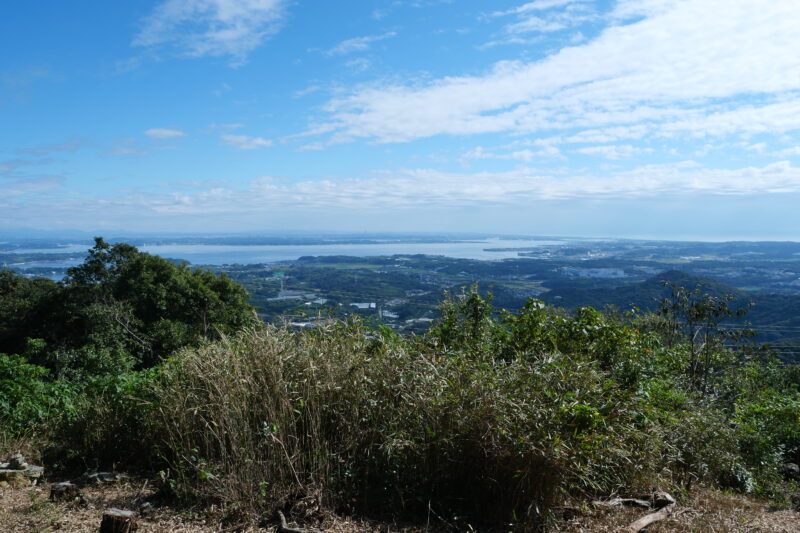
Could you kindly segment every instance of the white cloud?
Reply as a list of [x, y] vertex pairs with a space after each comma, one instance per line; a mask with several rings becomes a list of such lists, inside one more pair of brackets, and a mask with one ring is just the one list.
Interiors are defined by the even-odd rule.
[[[11, 222], [20, 217], [30, 220], [31, 214], [70, 221], [94, 229], [103, 220], [118, 227], [121, 220], [138, 228], [145, 224], [163, 228], [166, 222], [191, 229], [191, 224], [214, 216], [217, 224], [234, 224], [237, 229], [266, 220], [285, 228], [286, 220], [306, 221], [318, 229], [322, 221], [333, 229], [346, 220], [379, 224], [385, 221], [403, 221], [393, 229], [423, 228], [432, 223], [476, 232], [507, 216], [516, 217], [514, 226], [500, 224], [494, 232], [523, 227], [545, 210], [542, 220], [546, 227], [586, 234], [612, 229], [611, 233], [634, 235], [642, 222], [654, 227], [673, 222], [675, 211], [662, 212], [661, 218], [651, 218], [650, 208], [680, 209], [693, 220], [689, 228], [719, 226], [722, 235], [731, 236], [752, 226], [752, 220], [731, 226], [757, 200], [762, 206], [777, 206], [777, 219], [762, 210], [761, 230], [771, 236], [792, 234], [791, 225], [780, 224], [780, 219], [791, 220], [795, 201], [800, 195], [800, 169], [786, 162], [763, 166], [732, 169], [704, 168], [692, 162], [670, 165], [646, 165], [627, 171], [598, 175], [582, 171], [544, 171], [524, 167], [507, 172], [444, 172], [426, 169], [387, 171], [363, 179], [329, 179], [296, 181], [258, 178], [240, 186], [218, 180], [202, 188], [170, 185], [166, 192], [133, 190], [107, 198], [65, 194], [60, 188], [42, 196], [36, 192], [60, 186], [58, 181], [0, 183], [0, 219]], [[622, 226], [605, 226], [608, 205], [634, 210], [637, 221], [632, 227], [628, 216]], [[458, 213], [464, 214], [457, 227], [449, 217]], [[727, 219], [713, 218], [722, 212]], [[402, 218], [412, 212], [413, 219]]]
[[722, 135], [743, 131], [786, 131], [800, 126], [800, 113], [782, 114], [800, 105], [800, 54], [787, 52], [800, 49], [800, 10], [792, 0], [775, 0], [765, 3], [738, 0], [721, 3], [715, 0], [659, 2], [654, 0], [643, 4], [647, 18], [628, 24], [609, 27], [594, 40], [583, 45], [565, 48], [537, 62], [508, 61], [497, 63], [485, 75], [442, 78], [425, 85], [375, 84], [328, 101], [327, 119], [318, 125], [319, 131], [333, 131], [333, 142], [370, 138], [382, 142], [400, 142], [443, 134], [526, 133], [575, 128], [585, 129], [643, 125], [664, 133], [694, 131], [699, 135]]
[[485, 43], [481, 48], [487, 48], [504, 44], [529, 44], [537, 41], [536, 37], [531, 37], [527, 34], [536, 34], [556, 32], [581, 25], [585, 22], [594, 18], [591, 7], [583, 0], [538, 0], [507, 10], [493, 13], [492, 17], [516, 16], [516, 22], [506, 24], [503, 28], [504, 37]]
[[617, 199], [634, 198], [695, 197], [700, 194], [722, 197], [736, 195], [800, 193], [800, 169], [783, 162], [764, 166], [735, 169], [704, 169], [691, 162], [672, 165], [647, 165], [601, 177], [579, 173], [570, 174], [550, 173], [525, 168], [505, 172], [450, 173], [427, 169], [414, 169], [382, 173], [376, 177], [361, 179], [330, 179], [290, 182], [274, 179], [258, 179], [251, 181], [244, 190], [218, 186], [198, 192], [184, 192], [158, 196], [147, 195], [143, 200], [151, 211], [174, 214], [241, 213], [285, 209], [294, 213], [305, 210], [336, 210], [383, 211], [393, 209], [442, 208], [488, 206], [530, 206], [532, 201]]
[[62, 152], [74, 152], [86, 146], [87, 142], [83, 139], [75, 138], [61, 143], [42, 145], [21, 150], [22, 153], [33, 155], [47, 155]]
[[284, 16], [286, 0], [164, 0], [144, 21], [142, 29], [135, 37], [132, 44], [136, 46], [150, 47], [164, 45], [172, 45], [180, 52], [192, 57], [211, 56], [232, 56], [234, 64], [242, 64], [249, 53], [257, 47], [267, 38], [277, 32]]
[[780, 157], [791, 156], [800, 156], [800, 146], [795, 146], [789, 148], [783, 149], [775, 152], [772, 154]]
[[363, 72], [369, 69], [371, 65], [371, 61], [366, 58], [360, 57], [346, 62], [344, 65], [351, 69], [355, 72]]
[[122, 139], [117, 141], [113, 147], [102, 154], [107, 157], [132, 156], [140, 156], [149, 153], [135, 140], [137, 139]]
[[508, 25], [505, 29], [508, 33], [515, 34], [535, 32], [550, 32], [562, 30], [569, 26], [565, 23], [560, 21], [550, 20], [535, 16], [530, 16], [516, 23]]
[[207, 126], [207, 129], [212, 130], [218, 129], [231, 130], [235, 130], [246, 126], [244, 123], [226, 123], [222, 124], [212, 123]]
[[534, 151], [529, 149], [518, 150], [506, 153], [500, 153], [488, 151], [481, 146], [477, 146], [463, 154], [461, 158], [464, 160], [476, 159], [477, 160], [489, 160], [493, 159], [502, 160], [515, 160], [528, 163], [533, 161], [534, 159], [563, 158], [559, 149], [553, 146], [547, 146], [539, 150]]
[[372, 43], [390, 38], [395, 36], [397, 32], [388, 32], [383, 34], [366, 36], [348, 39], [341, 42], [325, 52], [328, 55], [343, 55], [355, 52], [360, 52], [368, 50], [371, 47]]
[[239, 150], [252, 150], [264, 148], [272, 146], [273, 142], [270, 140], [259, 137], [253, 137], [245, 135], [239, 135], [227, 134], [221, 136], [222, 140], [227, 144], [232, 146]]
[[[375, 178], [306, 181], [284, 184], [271, 180], [255, 180], [247, 191], [241, 192], [220, 189], [194, 196], [186, 209], [204, 210], [209, 209], [236, 211], [243, 209], [257, 210], [269, 206], [282, 208], [382, 210], [400, 208], [444, 208], [470, 206], [510, 206], [529, 205], [531, 201], [585, 199], [639, 198], [707, 194], [718, 196], [758, 194], [800, 193], [800, 170], [784, 162], [771, 165], [730, 170], [724, 169], [700, 169], [692, 165], [649, 165], [601, 178], [593, 175], [555, 175], [529, 169], [498, 173], [449, 173], [424, 169], [389, 172]], [[168, 211], [173, 206], [163, 206]]]
[[514, 14], [521, 14], [528, 13], [532, 11], [537, 11], [566, 6], [572, 4], [585, 3], [586, 0], [536, 0], [508, 10], [495, 12], [491, 15], [496, 16], [502, 16]]
[[651, 17], [665, 13], [672, 9], [680, 2], [686, 0], [617, 0], [611, 15], [611, 19], [619, 21], [634, 19], [640, 17]]
[[15, 177], [10, 174], [21, 167], [48, 165], [56, 161], [51, 158], [27, 159], [20, 158], [10, 159], [11, 160], [0, 161], [0, 177]]
[[22, 179], [4, 180], [0, 182], [0, 198], [7, 198], [23, 196], [30, 194], [34, 194], [38, 196], [45, 192], [58, 188], [63, 185], [65, 179], [61, 176], [28, 176]]
[[632, 146], [633, 145], [603, 145], [601, 146], [592, 146], [578, 149], [577, 151], [582, 154], [602, 157], [608, 159], [615, 160], [626, 159], [638, 154], [645, 152], [648, 153], [652, 152], [652, 149], [644, 149]]
[[168, 128], [151, 128], [144, 131], [144, 134], [150, 137], [158, 139], [172, 139], [185, 136], [184, 132], [180, 130]]

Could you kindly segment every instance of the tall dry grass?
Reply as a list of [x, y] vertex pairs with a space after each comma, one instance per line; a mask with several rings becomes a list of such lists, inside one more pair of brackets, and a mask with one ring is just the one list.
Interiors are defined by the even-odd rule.
[[317, 495], [328, 508], [423, 516], [433, 513], [448, 520], [506, 522], [528, 530], [545, 523], [550, 508], [564, 493], [608, 491], [650, 472], [647, 434], [640, 431], [624, 404], [628, 400], [590, 362], [559, 355], [497, 363], [489, 355], [451, 353], [386, 334], [368, 333], [353, 322], [298, 334], [275, 326], [252, 330], [196, 350], [184, 351], [167, 363], [155, 394], [159, 401], [156, 423], [170, 463], [173, 487], [184, 495], [223, 503], [228, 510], [253, 515], [269, 512], [304, 496]]

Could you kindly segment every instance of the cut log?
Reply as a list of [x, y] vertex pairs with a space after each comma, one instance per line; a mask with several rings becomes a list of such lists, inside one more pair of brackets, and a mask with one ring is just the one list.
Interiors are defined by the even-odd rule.
[[658, 521], [665, 519], [671, 515], [675, 508], [674, 504], [667, 506], [656, 512], [646, 515], [629, 525], [624, 531], [624, 533], [638, 533], [650, 525]]
[[50, 500], [55, 501], [71, 500], [75, 498], [79, 495], [79, 491], [78, 486], [68, 481], [57, 483], [52, 485], [50, 491]]
[[134, 533], [138, 528], [138, 524], [135, 519], [135, 515], [133, 511], [112, 508], [104, 511], [100, 528], [100, 533]]

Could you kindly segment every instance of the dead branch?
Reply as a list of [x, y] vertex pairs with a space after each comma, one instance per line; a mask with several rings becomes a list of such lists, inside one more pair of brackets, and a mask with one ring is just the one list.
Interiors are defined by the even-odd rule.
[[282, 511], [278, 510], [277, 513], [280, 519], [280, 525], [278, 528], [278, 533], [323, 533], [317, 530], [310, 529], [290, 528], [287, 523], [285, 516]]
[[611, 507], [623, 506], [628, 507], [637, 507], [646, 509], [650, 509], [651, 505], [649, 501], [633, 498], [614, 498], [607, 501], [595, 501], [592, 503], [596, 506]]
[[671, 515], [675, 508], [675, 504], [671, 504], [654, 513], [648, 514], [629, 525], [624, 531], [624, 533], [638, 533], [653, 523], [665, 519]]

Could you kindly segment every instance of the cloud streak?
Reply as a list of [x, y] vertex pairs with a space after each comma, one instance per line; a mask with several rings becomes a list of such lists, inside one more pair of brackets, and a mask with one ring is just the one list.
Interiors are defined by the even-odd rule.
[[234, 215], [271, 209], [297, 212], [309, 210], [334, 211], [350, 209], [363, 212], [390, 212], [397, 209], [480, 207], [506, 207], [529, 208], [533, 202], [548, 201], [685, 198], [695, 198], [699, 195], [722, 197], [734, 196], [800, 194], [800, 169], [787, 162], [780, 162], [758, 167], [750, 166], [736, 169], [702, 168], [692, 162], [672, 165], [647, 165], [602, 176], [577, 172], [547, 172], [525, 168], [504, 172], [451, 173], [428, 169], [414, 169], [381, 173], [372, 178], [311, 180], [294, 182], [267, 178], [253, 180], [244, 188], [217, 186], [198, 191], [163, 194], [122, 195], [109, 201], [118, 205], [134, 205], [154, 213], [185, 214], [226, 213]]
[[[700, 131], [710, 125], [709, 134], [729, 134], [754, 128], [748, 120], [754, 116], [766, 131], [797, 128], [797, 114], [779, 116], [780, 110], [794, 109], [800, 100], [800, 54], [786, 52], [800, 49], [800, 12], [792, 0], [777, 0], [764, 4], [741, 0], [726, 1], [723, 10], [716, 0], [700, 0], [693, 2], [649, 2], [648, 17], [634, 22], [609, 27], [594, 40], [584, 45], [564, 48], [544, 59], [532, 62], [510, 61], [496, 63], [485, 75], [442, 78], [424, 85], [378, 84], [360, 88], [329, 101], [325, 109], [327, 115], [314, 127], [328, 133], [333, 143], [365, 138], [381, 142], [402, 142], [439, 135], [469, 135], [489, 133], [527, 134], [575, 128], [595, 128], [644, 125], [664, 135], [680, 131]], [[752, 103], [754, 94], [762, 97], [762, 103]]]
[[332, 56], [339, 55], [343, 55], [355, 52], [362, 52], [368, 50], [373, 43], [396, 36], [396, 32], [388, 32], [383, 34], [366, 36], [348, 39], [341, 42], [324, 53]]
[[246, 61], [247, 55], [279, 30], [285, 14], [285, 0], [164, 0], [143, 22], [143, 26], [131, 43], [135, 46], [149, 48], [170, 47], [179, 53], [191, 57], [214, 56], [230, 56], [234, 65], [241, 65]]
[[221, 138], [225, 144], [232, 146], [237, 149], [246, 151], [259, 149], [269, 147], [273, 145], [273, 141], [260, 137], [254, 137], [243, 135], [226, 134], [221, 136]]
[[173, 139], [185, 136], [184, 132], [180, 130], [168, 128], [151, 128], [144, 131], [144, 134], [152, 138], [159, 139]]

